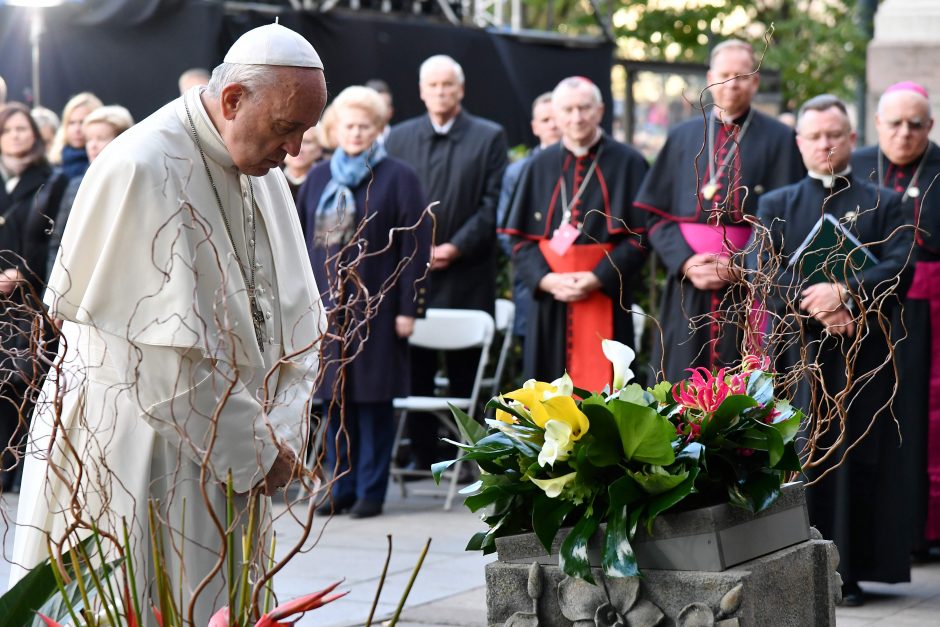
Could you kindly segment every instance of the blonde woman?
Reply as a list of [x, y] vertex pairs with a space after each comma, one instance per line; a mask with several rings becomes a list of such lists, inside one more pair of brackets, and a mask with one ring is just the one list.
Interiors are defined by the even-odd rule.
[[[82, 124], [82, 133], [85, 140], [85, 150], [89, 164], [93, 162], [105, 147], [118, 136], [133, 125], [134, 121], [129, 111], [124, 107], [116, 105], [98, 107], [85, 117]], [[46, 249], [45, 270], [43, 276], [47, 277], [51, 272], [69, 214], [83, 176], [71, 178], [58, 205], [48, 216], [54, 222]]]
[[[425, 316], [423, 277], [430, 253], [430, 219], [425, 220], [416, 228], [426, 203], [418, 177], [409, 165], [387, 155], [383, 146], [376, 141], [385, 123], [386, 105], [376, 91], [356, 85], [343, 90], [331, 104], [337, 145], [331, 160], [314, 166], [299, 191], [297, 205], [314, 273], [327, 309], [340, 311], [330, 316], [332, 323], [352, 329], [367, 329], [345, 347], [345, 354], [356, 356], [343, 364], [339, 343], [324, 345], [324, 380], [316, 392], [330, 414], [325, 449], [327, 466], [336, 472], [330, 499], [319, 507], [322, 514], [350, 512], [355, 519], [379, 515], [384, 504], [394, 432], [393, 399], [409, 394], [410, 377], [408, 337], [412, 334], [415, 318]], [[393, 287], [389, 288], [390, 277], [398, 275]], [[340, 404], [346, 409], [341, 417]]]
[[65, 106], [61, 120], [61, 124], [54, 138], [48, 154], [50, 163], [62, 169], [69, 179], [83, 175], [88, 166], [88, 161], [85, 149], [85, 140], [82, 128], [82, 124], [86, 116], [102, 106], [102, 102], [93, 94], [89, 92], [83, 92], [72, 97]]

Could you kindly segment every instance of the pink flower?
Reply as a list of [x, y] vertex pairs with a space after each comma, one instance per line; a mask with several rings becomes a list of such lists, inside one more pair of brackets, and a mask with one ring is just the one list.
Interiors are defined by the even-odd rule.
[[[330, 594], [341, 582], [340, 580], [320, 591], [292, 600], [277, 607], [267, 614], [263, 615], [254, 627], [286, 627], [295, 623], [301, 616], [283, 623], [278, 621], [290, 618], [322, 606], [346, 595], [349, 591], [334, 594]], [[230, 627], [230, 612], [228, 607], [223, 607], [211, 617], [208, 627]]]
[[37, 614], [44, 623], [45, 623], [46, 627], [62, 627], [61, 624], [42, 614], [37, 612]]
[[770, 368], [770, 358], [766, 355], [747, 354], [742, 359], [743, 372], [749, 372], [757, 370], [768, 372]]
[[721, 404], [729, 394], [738, 392], [742, 384], [746, 387], [746, 381], [733, 381], [734, 389], [725, 381], [725, 369], [720, 369], [715, 375], [703, 367], [688, 370], [692, 373], [688, 380], [677, 383], [673, 388], [673, 397], [676, 402], [685, 407], [698, 410], [707, 414], [713, 413]]

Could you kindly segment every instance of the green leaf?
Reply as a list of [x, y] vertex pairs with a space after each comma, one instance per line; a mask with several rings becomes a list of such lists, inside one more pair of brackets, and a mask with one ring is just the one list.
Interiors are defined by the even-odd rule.
[[431, 467], [431, 472], [436, 484], [439, 484], [443, 473], [453, 465], [457, 463], [458, 459], [453, 459], [434, 463]]
[[683, 447], [678, 453], [675, 460], [676, 462], [689, 463], [696, 465], [699, 463], [702, 458], [705, 449], [703, 445], [697, 442], [690, 442]]
[[754, 399], [746, 395], [729, 395], [721, 404], [714, 413], [711, 418], [703, 423], [702, 428], [701, 438], [705, 440], [710, 440], [727, 428], [734, 425], [743, 411], [749, 408], [759, 405]]
[[798, 472], [802, 470], [802, 466], [798, 455], [796, 451], [794, 442], [790, 441], [784, 445], [784, 453], [780, 461], [772, 467], [776, 470]]
[[622, 401], [642, 405], [649, 405], [644, 390], [639, 384], [631, 383], [619, 391], [618, 399]]
[[532, 528], [547, 551], [551, 551], [553, 541], [564, 520], [576, 505], [572, 502], [559, 499], [548, 498], [541, 490], [534, 500], [532, 511]]
[[772, 375], [759, 371], [755, 371], [750, 374], [747, 386], [747, 394], [755, 400], [758, 404], [765, 405], [773, 402], [773, 394], [774, 392]]
[[645, 498], [645, 494], [638, 484], [630, 476], [623, 476], [609, 485], [608, 490], [609, 499], [611, 503], [617, 502], [629, 505]]
[[774, 426], [766, 425], [761, 425], [760, 428], [766, 435], [767, 449], [769, 457], [769, 466], [772, 467], [779, 463], [783, 456], [784, 452], [784, 440], [780, 433]]
[[658, 515], [676, 505], [694, 491], [694, 484], [701, 468], [696, 466], [689, 469], [689, 476], [681, 483], [671, 490], [655, 497], [649, 501], [645, 514], [645, 518], [647, 530], [651, 533], [653, 522]]
[[674, 427], [669, 421], [651, 408], [617, 400], [611, 400], [607, 406], [612, 414], [617, 425], [624, 454], [625, 461], [634, 461], [665, 466], [673, 463], [675, 458], [672, 442], [676, 436]]
[[618, 426], [612, 414], [602, 405], [582, 405], [582, 411], [587, 415], [590, 422], [590, 430], [582, 441], [586, 440], [583, 458], [579, 450], [578, 459], [585, 459], [595, 466], [600, 467], [614, 466], [620, 462], [622, 455]]
[[729, 503], [755, 513], [762, 511], [771, 505], [779, 497], [781, 481], [779, 473], [762, 471], [753, 473], [744, 481], [728, 486]]
[[685, 470], [677, 474], [672, 474], [667, 471], [661, 466], [651, 465], [649, 472], [636, 472], [628, 470], [626, 472], [647, 494], [656, 495], [669, 491], [687, 479], [689, 475], [689, 470]]
[[562, 571], [569, 576], [581, 579], [591, 584], [595, 584], [592, 574], [588, 553], [588, 543], [598, 527], [599, 522], [596, 516], [586, 514], [578, 522], [562, 543], [560, 548], [559, 565]]
[[485, 427], [460, 409], [449, 403], [450, 410], [455, 419], [462, 438], [469, 444], [475, 444], [487, 434]]
[[[35, 616], [35, 612], [46, 604], [58, 591], [57, 585], [50, 559], [46, 560], [32, 569], [10, 589], [0, 597], [0, 614], [3, 624], [16, 625], [31, 625]], [[94, 536], [90, 536], [81, 542], [82, 547], [73, 549], [86, 554], [93, 545]], [[68, 557], [69, 553], [64, 553], [63, 562], [67, 565], [71, 563]]]
[[[63, 622], [70, 618], [69, 605], [76, 613], [85, 607], [78, 580], [79, 576], [90, 600], [97, 598], [104, 592], [107, 599], [107, 591], [105, 581], [123, 559], [117, 559], [94, 570], [104, 589], [100, 590], [95, 584], [89, 568], [83, 566], [81, 574], [66, 585], [64, 590], [60, 590], [54, 595], [41, 607], [37, 611], [57, 622]], [[36, 616], [33, 625], [44, 627], [45, 623]]]
[[788, 443], [792, 441], [799, 431], [800, 426], [803, 416], [802, 412], [798, 411], [794, 411], [788, 418], [784, 419], [777, 418], [770, 426], [779, 433], [783, 442]]
[[655, 400], [661, 403], [666, 404], [673, 402], [673, 399], [671, 393], [673, 386], [669, 381], [663, 381], [648, 389], [648, 390]]
[[465, 548], [466, 552], [467, 551], [483, 550], [483, 543], [487, 536], [487, 532], [480, 531], [474, 534], [469, 541]]
[[631, 500], [626, 500], [622, 498], [628, 491], [609, 489], [610, 499], [602, 560], [602, 566], [606, 577], [634, 577], [640, 574], [633, 548], [630, 541], [635, 531], [636, 522], [631, 526], [629, 518]]

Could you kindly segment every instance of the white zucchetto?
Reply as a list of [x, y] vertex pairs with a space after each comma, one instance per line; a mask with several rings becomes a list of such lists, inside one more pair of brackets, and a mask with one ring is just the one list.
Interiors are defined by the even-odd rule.
[[232, 46], [224, 58], [224, 63], [305, 67], [323, 69], [322, 61], [313, 46], [300, 34], [277, 23], [255, 28], [243, 34]]

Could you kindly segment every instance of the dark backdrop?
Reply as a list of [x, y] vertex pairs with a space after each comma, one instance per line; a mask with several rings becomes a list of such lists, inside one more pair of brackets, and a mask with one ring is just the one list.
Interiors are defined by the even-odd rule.
[[[469, 112], [498, 121], [506, 128], [511, 144], [532, 143], [529, 120], [531, 101], [566, 76], [581, 75], [593, 79], [601, 89], [608, 107], [604, 125], [609, 127], [611, 46], [569, 48], [560, 44], [523, 42], [505, 34], [432, 23], [416, 18], [393, 19], [375, 14], [282, 12], [280, 22], [308, 37], [323, 58], [329, 91], [334, 95], [347, 86], [378, 77], [389, 83], [395, 99], [395, 122], [424, 112], [417, 88], [420, 61], [438, 52], [451, 55], [463, 66], [466, 76], [465, 106]], [[46, 28], [42, 41], [41, 104], [59, 112], [71, 94], [86, 90], [94, 91], [106, 104], [123, 104], [139, 120], [178, 95], [176, 81], [181, 72], [192, 67], [215, 67], [230, 44], [247, 29], [270, 22], [271, 16], [250, 12], [225, 16], [219, 3], [195, 0], [95, 0], [86, 5], [71, 5], [45, 11]], [[0, 6], [0, 74], [7, 80], [10, 100], [28, 100], [31, 75], [28, 12], [16, 7]]]

